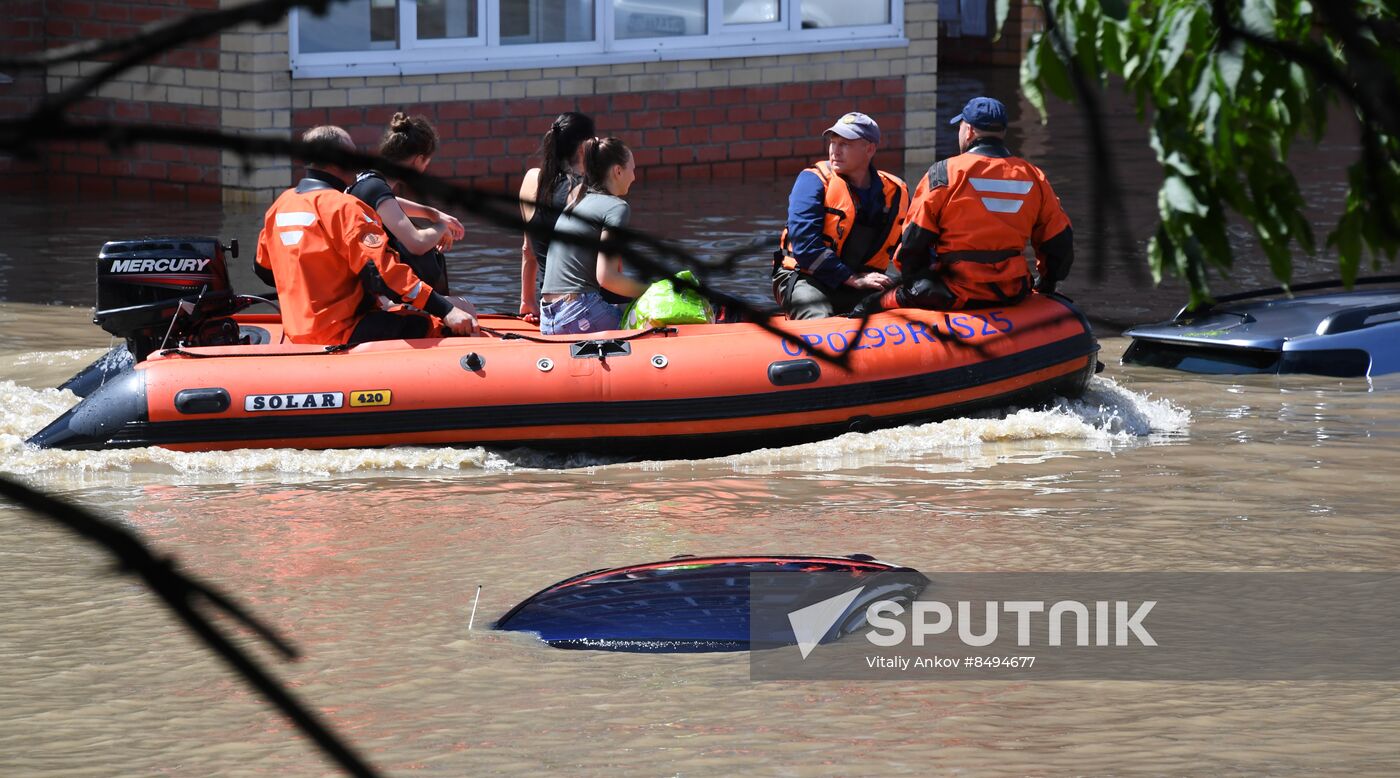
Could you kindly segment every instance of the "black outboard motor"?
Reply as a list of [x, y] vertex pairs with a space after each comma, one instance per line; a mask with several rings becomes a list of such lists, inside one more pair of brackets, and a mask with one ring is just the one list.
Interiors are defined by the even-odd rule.
[[239, 342], [239, 327], [230, 317], [239, 307], [229, 283], [224, 251], [236, 258], [239, 252], [236, 239], [226, 248], [213, 237], [176, 237], [110, 241], [103, 246], [97, 262], [97, 302], [93, 321], [106, 331], [126, 340], [127, 348], [138, 363], [155, 350], [180, 345], [231, 345]]

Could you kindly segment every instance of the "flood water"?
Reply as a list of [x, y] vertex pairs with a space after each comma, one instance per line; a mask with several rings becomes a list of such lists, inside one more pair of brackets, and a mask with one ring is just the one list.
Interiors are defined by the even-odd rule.
[[[187, 454], [156, 450], [86, 453], [29, 451], [21, 442], [76, 400], [52, 388], [110, 345], [91, 322], [92, 260], [104, 240], [147, 234], [197, 233], [239, 238], [247, 251], [233, 270], [236, 288], [260, 290], [247, 266], [262, 211], [144, 203], [0, 201], [0, 470], [121, 521], [198, 576], [225, 588], [290, 637], [305, 657], [288, 664], [255, 647], [280, 677], [387, 774], [435, 776], [538, 773], [643, 775], [1393, 773], [1400, 768], [1400, 684], [1367, 682], [750, 682], [745, 654], [657, 655], [562, 651], [483, 627], [538, 589], [582, 571], [688, 554], [865, 553], [930, 573], [961, 571], [1391, 571], [1400, 559], [1400, 501], [1387, 486], [1400, 474], [1400, 395], [1395, 382], [1298, 377], [1200, 378], [1117, 364], [1125, 344], [1115, 324], [1166, 318], [1185, 300], [1179, 283], [1154, 288], [1133, 271], [1153, 222], [1157, 174], [1128, 105], [1109, 104], [1129, 223], [1090, 227], [1090, 154], [1074, 109], [1060, 106], [1044, 128], [1022, 114], [1012, 145], [1045, 168], [1075, 223], [1082, 264], [1064, 288], [1099, 325], [1106, 370], [1079, 400], [708, 460], [622, 461], [473, 448]], [[85, 543], [25, 513], [0, 509], [0, 776], [273, 776], [334, 774], [326, 762], [175, 622], [154, 597]], [[711, 258], [780, 229], [788, 181], [651, 186], [640, 180], [631, 198], [638, 223]], [[519, 238], [475, 223], [451, 257], [453, 280], [485, 309], [515, 311]], [[945, 74], [946, 103], [988, 87], [1010, 94], [1013, 74]], [[1221, 291], [1269, 282], [1246, 231], [1235, 232], [1241, 265]], [[762, 300], [767, 263], [756, 251], [722, 287]], [[1340, 199], [1342, 173], [1304, 182], [1325, 233], [1324, 206]], [[1336, 263], [1319, 257], [1299, 277], [1331, 277]], [[1097, 281], [1090, 255], [1096, 233], [1106, 238]], [[477, 587], [483, 587], [473, 630], [467, 630]]]

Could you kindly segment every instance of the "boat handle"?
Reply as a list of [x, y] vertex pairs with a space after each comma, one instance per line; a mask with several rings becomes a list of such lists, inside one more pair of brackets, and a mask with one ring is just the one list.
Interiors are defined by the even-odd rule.
[[814, 382], [820, 378], [820, 366], [814, 361], [810, 359], [798, 359], [770, 363], [768, 374], [770, 382], [777, 386], [785, 386], [796, 385]]
[[570, 344], [570, 351], [571, 357], [580, 359], [595, 358], [602, 360], [615, 356], [626, 356], [631, 354], [631, 345], [628, 341], [617, 339], [602, 339], [578, 341]]
[[186, 389], [180, 391], [175, 395], [174, 405], [179, 412], [185, 414], [204, 414], [221, 413], [227, 411], [232, 403], [229, 392], [222, 388], [210, 387]]

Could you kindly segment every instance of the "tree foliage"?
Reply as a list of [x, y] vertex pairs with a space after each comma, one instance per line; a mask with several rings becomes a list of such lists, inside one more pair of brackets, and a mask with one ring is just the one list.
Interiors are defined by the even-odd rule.
[[[1088, 100], [1112, 78], [1135, 97], [1140, 119], [1149, 122], [1150, 142], [1165, 175], [1157, 200], [1160, 221], [1149, 244], [1149, 262], [1155, 281], [1168, 271], [1187, 280], [1194, 304], [1207, 300], [1209, 270], [1228, 273], [1233, 258], [1225, 227], [1231, 210], [1251, 225], [1276, 277], [1286, 285], [1291, 281], [1296, 248], [1312, 254], [1318, 249], [1288, 155], [1300, 137], [1319, 141], [1329, 121], [1350, 112], [1358, 119], [1360, 154], [1348, 167], [1346, 203], [1326, 241], [1337, 252], [1344, 280], [1354, 280], [1368, 254], [1373, 268], [1400, 247], [1400, 0], [1329, 0], [1315, 4], [1300, 0], [1042, 0], [1047, 29], [1033, 37], [1020, 72], [1025, 96], [1043, 113], [1046, 90], [1066, 100]], [[1299, 154], [1292, 161], [1301, 172], [1348, 161]]]

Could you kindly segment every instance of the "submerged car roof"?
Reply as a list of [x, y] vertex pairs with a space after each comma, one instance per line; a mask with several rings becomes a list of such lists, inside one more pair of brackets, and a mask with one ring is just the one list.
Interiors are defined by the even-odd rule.
[[[1171, 321], [1134, 327], [1124, 333], [1135, 340], [1123, 356], [1124, 362], [1206, 373], [1313, 373], [1336, 376], [1377, 375], [1400, 370], [1400, 275], [1357, 280], [1357, 286], [1386, 285], [1382, 288], [1363, 288], [1284, 297], [1285, 289], [1267, 289], [1223, 297], [1208, 307], [1195, 311], [1182, 310]], [[1295, 286], [1293, 292], [1341, 287], [1339, 280]]]

